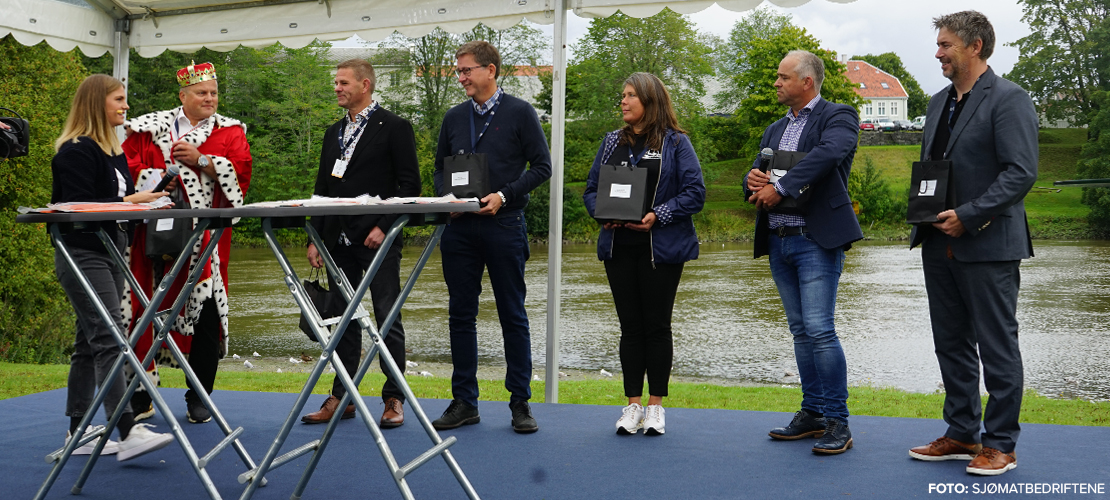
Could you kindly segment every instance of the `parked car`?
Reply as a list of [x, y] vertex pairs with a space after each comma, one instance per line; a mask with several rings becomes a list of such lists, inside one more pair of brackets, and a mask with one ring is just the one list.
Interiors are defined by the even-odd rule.
[[881, 118], [874, 121], [875, 124], [878, 130], [883, 131], [895, 131], [899, 130], [899, 127], [893, 120], [885, 118]]
[[894, 120], [894, 123], [898, 126], [900, 130], [913, 130], [912, 122], [905, 120]]
[[924, 115], [918, 116], [911, 122], [912, 129], [920, 131], [925, 128], [925, 121], [926, 117]]
[[874, 123], [872, 119], [865, 119], [860, 122], [860, 130], [873, 131], [878, 130]]

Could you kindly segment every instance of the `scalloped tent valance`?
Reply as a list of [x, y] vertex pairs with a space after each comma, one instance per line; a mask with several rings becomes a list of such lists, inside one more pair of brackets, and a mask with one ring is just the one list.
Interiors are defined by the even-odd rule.
[[[192, 52], [204, 47], [220, 51], [232, 50], [240, 45], [259, 49], [277, 42], [297, 49], [317, 38], [323, 41], [342, 40], [356, 34], [366, 40], [381, 40], [396, 31], [411, 37], [419, 37], [439, 27], [451, 32], [466, 32], [479, 23], [497, 29], [507, 28], [525, 19], [538, 24], [553, 24], [556, 0], [122, 0], [4, 0], [5, 6], [0, 21], [0, 37], [10, 33], [22, 44], [33, 45], [45, 40], [55, 49], [65, 51], [78, 47], [88, 56], [96, 57], [115, 50], [117, 23], [129, 22], [130, 44], [142, 57], [153, 57], [165, 51]], [[567, 0], [565, 8], [581, 17], [606, 17], [618, 11], [636, 17], [649, 17], [666, 8], [685, 14], [702, 11], [715, 3], [725, 9], [740, 12], [758, 7], [763, 0], [685, 1], [678, 0]], [[773, 4], [783, 7], [801, 6], [809, 0], [770, 0]]]

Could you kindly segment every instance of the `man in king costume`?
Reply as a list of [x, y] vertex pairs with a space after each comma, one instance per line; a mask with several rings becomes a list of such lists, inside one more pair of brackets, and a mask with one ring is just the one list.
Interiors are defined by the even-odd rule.
[[[129, 136], [123, 144], [130, 171], [137, 185], [141, 186], [151, 178], [160, 178], [172, 164], [177, 166], [179, 174], [166, 190], [183, 189], [182, 197], [190, 208], [225, 208], [241, 206], [250, 182], [252, 160], [245, 134], [246, 126], [239, 121], [216, 113], [218, 102], [217, 76], [212, 63], [190, 64], [177, 72], [182, 106], [168, 111], [153, 112], [129, 121], [126, 125]], [[197, 263], [202, 249], [213, 235], [208, 230], [192, 250], [187, 267], [177, 277], [159, 310], [167, 309], [177, 297], [187, 278], [187, 270], [201, 264], [203, 271], [185, 306], [174, 322], [171, 333], [207, 393], [211, 395], [219, 360], [227, 354], [228, 322], [227, 276], [231, 237], [231, 228], [225, 230], [212, 256], [207, 262]], [[147, 296], [151, 297], [153, 286], [173, 264], [170, 256], [150, 258], [146, 249], [146, 232], [154, 226], [139, 225], [129, 252], [131, 269]], [[203, 424], [212, 418], [197, 393], [198, 388], [191, 386], [186, 395], [187, 415], [190, 422]], [[137, 420], [154, 414], [149, 394], [137, 391], [131, 401]], [[141, 305], [129, 293], [125, 295], [124, 314], [136, 320], [143, 312]], [[157, 364], [161, 362], [176, 367], [164, 347], [148, 368], [157, 384]], [[141, 360], [153, 343], [152, 329], [148, 328], [135, 349]], [[176, 222], [196, 223], [191, 219], [177, 219]]]

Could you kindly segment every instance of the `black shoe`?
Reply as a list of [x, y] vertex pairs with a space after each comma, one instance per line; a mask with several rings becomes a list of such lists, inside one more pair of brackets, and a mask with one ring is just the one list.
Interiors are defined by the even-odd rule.
[[186, 399], [187, 405], [187, 414], [189, 422], [194, 423], [204, 423], [210, 421], [212, 417], [209, 411], [199, 399]]
[[812, 449], [813, 453], [830, 454], [839, 454], [844, 452], [853, 447], [853, 441], [850, 429], [846, 421], [834, 418], [827, 419], [827, 427], [822, 437], [817, 442]]
[[453, 400], [444, 412], [441, 417], [432, 422], [433, 427], [438, 430], [444, 430], [453, 429], [465, 425], [476, 424], [480, 422], [480, 416], [477, 407], [460, 400]]
[[145, 390], [134, 392], [130, 401], [130, 406], [134, 416], [134, 421], [140, 421], [151, 417], [155, 414], [150, 395]]
[[518, 401], [510, 403], [509, 407], [512, 413], [512, 425], [515, 432], [520, 433], [532, 433], [538, 431], [538, 424], [531, 414], [530, 407], [527, 401]]
[[788, 426], [773, 429], [769, 432], [769, 436], [775, 439], [784, 440], [795, 440], [808, 437], [821, 437], [825, 432], [827, 424], [825, 418], [820, 414], [815, 413], [803, 408], [797, 412]]

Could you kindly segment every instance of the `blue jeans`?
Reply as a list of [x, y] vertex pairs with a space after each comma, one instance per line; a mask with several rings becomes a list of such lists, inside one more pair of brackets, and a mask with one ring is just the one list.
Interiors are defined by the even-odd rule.
[[848, 395], [845, 356], [834, 327], [834, 315], [837, 287], [843, 266], [844, 250], [839, 248], [831, 250], [822, 248], [806, 234], [782, 237], [775, 235], [769, 236], [770, 268], [783, 304], [789, 327], [794, 339], [795, 354], [803, 393], [802, 408], [822, 414], [827, 418], [846, 420], [849, 415], [846, 403]]
[[531, 396], [530, 383], [532, 367], [529, 325], [525, 307], [526, 287], [524, 277], [524, 266], [530, 255], [523, 210], [510, 210], [491, 216], [465, 214], [451, 221], [444, 233], [440, 243], [444, 277], [449, 293], [449, 330], [453, 365], [452, 386], [453, 398], [477, 406], [479, 393], [477, 378], [478, 355], [476, 320], [482, 286], [483, 270], [488, 269], [503, 336], [506, 362], [505, 388], [511, 393], [510, 402], [527, 401]]

